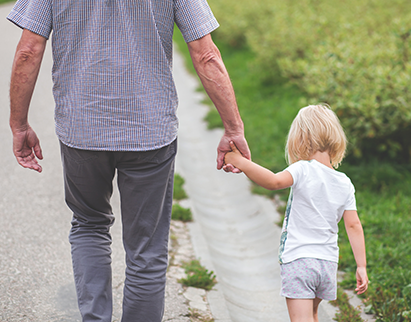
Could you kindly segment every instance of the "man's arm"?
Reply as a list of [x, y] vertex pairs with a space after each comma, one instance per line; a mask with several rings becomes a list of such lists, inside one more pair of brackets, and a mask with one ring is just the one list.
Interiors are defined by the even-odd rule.
[[[227, 152], [231, 151], [230, 144], [231, 140], [246, 158], [250, 159], [251, 155], [246, 141], [244, 135], [244, 127], [238, 109], [233, 88], [227, 71], [225, 67], [218, 49], [213, 42], [210, 33], [202, 38], [188, 43], [189, 51], [196, 71], [207, 93], [217, 109], [224, 125], [225, 131], [218, 147], [217, 168], [220, 169], [224, 166], [224, 157]], [[239, 172], [237, 169], [232, 172]]]
[[39, 141], [36, 134], [31, 128], [28, 122], [28, 112], [31, 99], [39, 72], [47, 40], [43, 37], [25, 29], [18, 44], [16, 51], [12, 68], [10, 87], [10, 125], [13, 136], [13, 152], [18, 162], [21, 166], [41, 172], [43, 170], [36, 159], [43, 159]]

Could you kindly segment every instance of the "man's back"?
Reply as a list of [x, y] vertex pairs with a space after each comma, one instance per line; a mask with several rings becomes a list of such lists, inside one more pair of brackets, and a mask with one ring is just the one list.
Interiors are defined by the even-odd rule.
[[[163, 0], [122, 1], [118, 0], [77, 1], [69, 0], [37, 0], [35, 5], [28, 5], [25, 1], [19, 2], [8, 18], [24, 27], [33, 26], [34, 31], [47, 38], [52, 31], [54, 65], [53, 69], [54, 93], [56, 104], [56, 130], [60, 140], [70, 147], [92, 150], [133, 151], [153, 150], [169, 144], [176, 138], [178, 123], [175, 111], [178, 103], [177, 96], [172, 76], [172, 38], [175, 21], [181, 28], [187, 40], [203, 31], [205, 35], [218, 26], [210, 10], [204, 10], [202, 15], [194, 17], [198, 10], [192, 2]], [[21, 11], [26, 14], [22, 19]]]

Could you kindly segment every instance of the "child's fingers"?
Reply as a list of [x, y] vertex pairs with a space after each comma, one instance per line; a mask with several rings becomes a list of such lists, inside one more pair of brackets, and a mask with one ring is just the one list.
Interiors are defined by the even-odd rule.
[[367, 289], [367, 285], [365, 284], [366, 285], [361, 285], [361, 286], [356, 288], [355, 291], [356, 291], [358, 295], [364, 293]]
[[232, 151], [237, 152], [238, 150], [236, 146], [233, 141], [229, 141], [231, 142], [229, 143], [232, 150]]
[[366, 279], [359, 279], [361, 280], [357, 280], [357, 288], [354, 290], [358, 293], [356, 294], [361, 294], [365, 292], [367, 290], [368, 286], [368, 280]]

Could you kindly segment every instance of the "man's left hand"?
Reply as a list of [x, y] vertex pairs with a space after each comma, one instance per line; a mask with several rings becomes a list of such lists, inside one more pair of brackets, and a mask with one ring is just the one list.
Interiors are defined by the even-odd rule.
[[230, 164], [224, 164], [224, 160], [225, 154], [231, 151], [230, 142], [233, 142], [244, 157], [250, 160], [251, 158], [251, 154], [246, 140], [243, 135], [230, 135], [225, 133], [221, 139], [219, 145], [217, 149], [218, 154], [217, 159], [217, 168], [218, 170], [222, 169], [226, 172], [241, 173], [241, 171]]

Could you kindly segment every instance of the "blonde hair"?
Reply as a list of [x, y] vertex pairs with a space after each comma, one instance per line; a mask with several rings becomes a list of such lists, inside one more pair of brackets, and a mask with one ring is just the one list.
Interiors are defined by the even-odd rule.
[[293, 163], [299, 160], [309, 160], [312, 155], [318, 151], [322, 152], [326, 152], [330, 155], [331, 163], [334, 168], [338, 168], [345, 154], [347, 140], [343, 129], [336, 114], [332, 111], [328, 105], [310, 105], [301, 109], [292, 123], [290, 129], [287, 140], [286, 149], [286, 156], [289, 164]]

